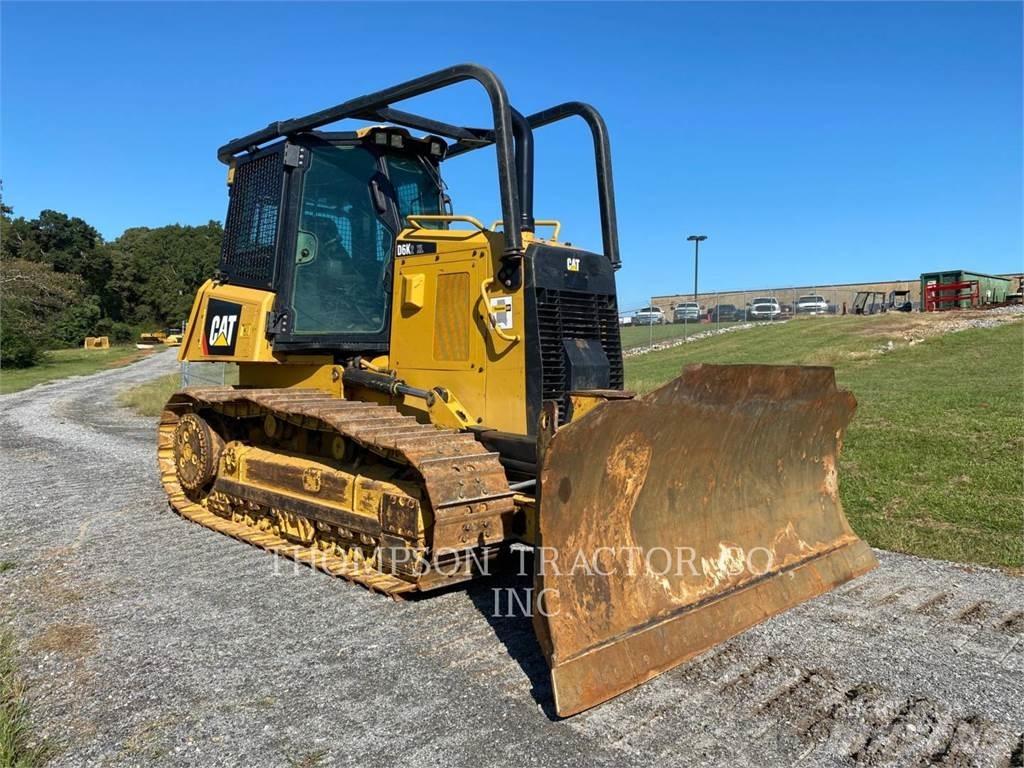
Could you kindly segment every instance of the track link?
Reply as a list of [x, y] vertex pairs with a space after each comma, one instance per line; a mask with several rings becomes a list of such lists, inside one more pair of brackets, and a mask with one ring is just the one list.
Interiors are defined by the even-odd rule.
[[514, 512], [513, 496], [496, 452], [486, 452], [471, 434], [422, 424], [391, 406], [368, 402], [344, 400], [314, 389], [240, 389], [216, 387], [184, 389], [171, 397], [162, 413], [158, 441], [158, 457], [161, 479], [173, 510], [188, 520], [254, 546], [294, 560], [396, 598], [425, 588], [420, 584], [374, 568], [367, 560], [340, 555], [297, 543], [271, 532], [214, 513], [200, 500], [189, 497], [179, 480], [175, 463], [174, 434], [182, 415], [207, 410], [234, 419], [271, 416], [300, 428], [336, 434], [390, 462], [406, 466], [416, 473], [433, 514], [432, 545], [492, 552], [493, 546], [508, 536], [505, 528]]

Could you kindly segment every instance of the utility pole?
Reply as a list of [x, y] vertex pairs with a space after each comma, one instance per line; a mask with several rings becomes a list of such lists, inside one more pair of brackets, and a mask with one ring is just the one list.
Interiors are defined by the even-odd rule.
[[698, 279], [699, 257], [699, 243], [707, 239], [707, 235], [690, 235], [686, 240], [694, 242], [695, 250], [694, 275], [694, 288], [693, 297], [694, 301], [698, 301]]

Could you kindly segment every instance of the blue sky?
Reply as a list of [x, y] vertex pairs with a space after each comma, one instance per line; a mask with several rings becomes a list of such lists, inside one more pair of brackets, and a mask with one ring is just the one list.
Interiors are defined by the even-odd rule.
[[[83, 217], [112, 239], [127, 227], [224, 219], [224, 171], [214, 151], [227, 139], [456, 62], [475, 60], [502, 76], [515, 106], [526, 113], [569, 99], [587, 100], [603, 111], [611, 131], [624, 267], [619, 277], [622, 307], [637, 306], [650, 296], [692, 289], [691, 231], [710, 235], [701, 252], [701, 290], [906, 278], [927, 270], [961, 267], [984, 272], [1022, 270], [1022, 5], [1018, 3], [510, 4], [67, 4], [2, 3], [2, 175], [5, 201], [27, 216], [49, 207]], [[538, 132], [536, 215], [563, 219], [563, 237], [581, 246], [600, 248], [590, 143], [583, 123], [569, 122]], [[489, 221], [499, 214], [490, 151], [452, 161], [445, 169], [457, 210]], [[473, 84], [406, 103], [450, 121], [486, 123], [486, 99]]]

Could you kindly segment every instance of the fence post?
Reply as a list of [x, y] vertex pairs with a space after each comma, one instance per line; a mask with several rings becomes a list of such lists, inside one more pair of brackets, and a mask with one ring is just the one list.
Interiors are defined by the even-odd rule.
[[[649, 329], [649, 346], [653, 346], [653, 326], [654, 328], [653, 315], [648, 323]], [[648, 307], [653, 307], [653, 297], [651, 297], [649, 303]]]

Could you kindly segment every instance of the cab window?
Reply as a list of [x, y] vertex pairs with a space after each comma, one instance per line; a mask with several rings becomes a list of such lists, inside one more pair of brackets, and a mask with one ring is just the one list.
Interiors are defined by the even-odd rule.
[[369, 182], [378, 174], [377, 160], [371, 152], [359, 146], [322, 146], [311, 149], [309, 166], [304, 173], [299, 226], [296, 244], [291, 303], [294, 313], [292, 333], [296, 335], [351, 334], [376, 334], [384, 329], [388, 311], [388, 289], [386, 282], [394, 234], [381, 218], [372, 201]]
[[[394, 190], [402, 227], [407, 225], [406, 219], [407, 215], [430, 214], [438, 214], [442, 213], [440, 204], [441, 192], [436, 171], [426, 160], [415, 156], [389, 155], [387, 159], [388, 175]], [[433, 228], [438, 223], [426, 223], [427, 228]]]

